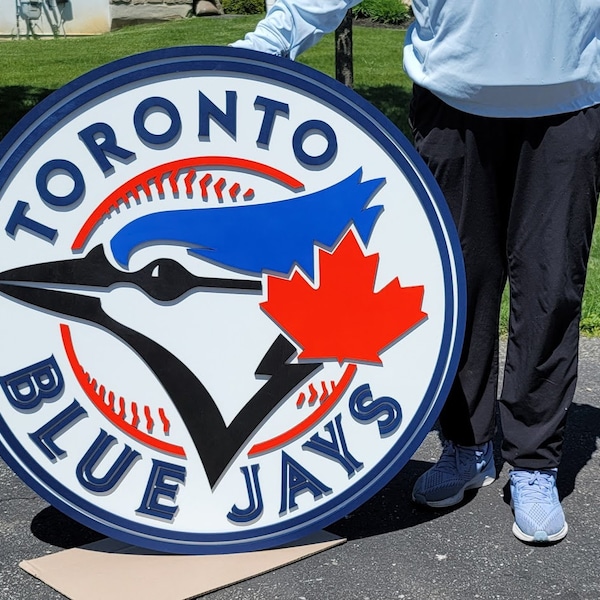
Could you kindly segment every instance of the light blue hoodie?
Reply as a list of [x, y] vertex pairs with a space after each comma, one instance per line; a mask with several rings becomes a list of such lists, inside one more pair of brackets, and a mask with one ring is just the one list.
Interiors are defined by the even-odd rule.
[[[415, 22], [407, 32], [403, 64], [407, 73], [415, 82], [431, 91], [447, 103], [465, 112], [494, 117], [532, 117], [570, 112], [600, 103], [600, 0], [412, 0]], [[358, 0], [277, 0], [266, 17], [255, 30], [233, 45], [294, 58], [319, 40], [323, 34], [333, 31], [351, 6], [358, 4]]]

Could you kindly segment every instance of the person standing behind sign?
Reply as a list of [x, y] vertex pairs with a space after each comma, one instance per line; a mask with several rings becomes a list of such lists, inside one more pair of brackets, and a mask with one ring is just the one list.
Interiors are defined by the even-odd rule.
[[[492, 444], [495, 428], [498, 375], [498, 325], [501, 296], [508, 275], [510, 286], [510, 316], [506, 363], [498, 411], [503, 432], [502, 456], [512, 466], [509, 477], [514, 518], [513, 532], [521, 541], [539, 543], [562, 540], [568, 529], [556, 489], [567, 411], [575, 392], [581, 303], [600, 187], [600, 5], [597, 0], [542, 0], [490, 2], [467, 0], [412, 0], [415, 21], [406, 34], [403, 66], [414, 83], [410, 114], [415, 146], [433, 173], [448, 202], [459, 233], [467, 276], [467, 310], [465, 342], [455, 382], [440, 416], [444, 445], [440, 461], [415, 481], [413, 500], [432, 507], [448, 507], [462, 502], [465, 491], [487, 485], [496, 479]], [[255, 30], [231, 45], [293, 58], [318, 41], [323, 34], [334, 30], [355, 1], [278, 0]]]

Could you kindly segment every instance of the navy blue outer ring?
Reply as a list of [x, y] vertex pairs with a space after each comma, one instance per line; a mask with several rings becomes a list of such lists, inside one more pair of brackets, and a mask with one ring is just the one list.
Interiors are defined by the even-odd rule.
[[234, 74], [279, 82], [310, 95], [343, 112], [349, 120], [378, 142], [402, 171], [418, 196], [436, 239], [443, 267], [445, 293], [447, 299], [441, 349], [429, 387], [411, 424], [422, 422], [418, 431], [411, 427], [399, 438], [390, 452], [355, 485], [299, 517], [266, 527], [241, 530], [233, 533], [201, 534], [160, 529], [127, 520], [94, 506], [54, 479], [32, 459], [0, 416], [0, 432], [7, 446], [0, 444], [0, 454], [13, 470], [38, 494], [64, 513], [87, 526], [122, 541], [161, 551], [191, 554], [223, 553], [258, 550], [290, 542], [332, 523], [354, 510], [387, 484], [410, 459], [437, 419], [456, 373], [464, 332], [466, 286], [460, 246], [449, 211], [438, 185], [410, 143], [391, 121], [356, 93], [329, 77], [302, 64], [252, 51], [227, 47], [187, 46], [169, 48], [137, 54], [102, 66], [74, 80], [39, 103], [10, 131], [0, 144], [0, 194], [20, 162], [42, 137], [71, 113], [104, 94], [114, 93], [123, 87], [142, 82], [152, 77], [205, 72]]

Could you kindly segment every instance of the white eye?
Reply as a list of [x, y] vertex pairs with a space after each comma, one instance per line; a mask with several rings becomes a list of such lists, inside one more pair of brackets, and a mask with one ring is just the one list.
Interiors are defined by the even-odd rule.
[[152, 272], [151, 276], [154, 277], [159, 277], [159, 265], [156, 265]]

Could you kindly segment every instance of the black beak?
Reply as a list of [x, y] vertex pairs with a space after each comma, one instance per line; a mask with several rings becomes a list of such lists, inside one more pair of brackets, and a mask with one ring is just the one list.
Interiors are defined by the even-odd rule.
[[138, 272], [128, 273], [115, 268], [106, 259], [102, 246], [97, 246], [84, 258], [45, 263], [17, 268], [0, 273], [0, 292], [24, 303], [58, 314], [76, 318], [110, 331], [135, 351], [160, 381], [185, 423], [205, 468], [211, 487], [215, 486], [223, 472], [244, 443], [256, 428], [283, 398], [311, 373], [320, 367], [320, 363], [302, 364], [287, 364], [295, 352], [295, 347], [280, 334], [276, 339], [257, 368], [256, 375], [270, 376], [264, 386], [250, 399], [245, 407], [228, 427], [209, 392], [191, 370], [173, 354], [153, 340], [113, 319], [103, 310], [100, 298], [74, 292], [73, 288], [92, 290], [109, 288], [120, 284], [136, 286], [154, 299], [165, 302], [172, 301], [195, 289], [209, 288], [261, 291], [261, 282], [254, 280], [234, 280], [196, 277], [174, 261], [167, 259], [158, 260]]
[[[211, 288], [234, 291], [262, 291], [261, 281], [252, 280], [198, 277], [189, 272], [177, 262], [169, 259], [157, 260], [138, 271], [130, 273], [113, 267], [107, 259], [101, 245], [93, 249], [83, 258], [43, 263], [12, 269], [0, 274], [0, 290], [9, 295], [35, 305], [35, 294], [30, 293], [35, 289], [45, 284], [55, 287], [64, 286], [70, 288], [99, 288], [106, 289], [119, 284], [134, 286], [144, 291], [149, 297], [162, 302], [174, 301], [192, 290]], [[28, 288], [31, 292], [13, 290], [16, 286]], [[27, 301], [27, 297], [31, 297], [32, 302]]]

